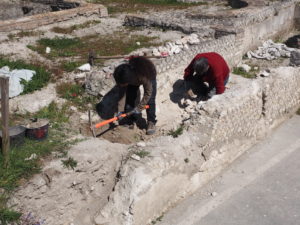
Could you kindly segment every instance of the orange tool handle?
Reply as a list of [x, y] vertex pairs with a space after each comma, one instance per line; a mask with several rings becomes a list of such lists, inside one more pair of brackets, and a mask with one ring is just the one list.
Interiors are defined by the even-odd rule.
[[[96, 124], [95, 127], [95, 128], [99, 128], [105, 125], [115, 121], [118, 120], [118, 117], [114, 117], [113, 118], [106, 120]], [[131, 114], [127, 113], [123, 113], [125, 114], [121, 114], [119, 117], [123, 117], [123, 118]], [[148, 109], [149, 107], [149, 105], [147, 105], [146, 104], [145, 109]]]

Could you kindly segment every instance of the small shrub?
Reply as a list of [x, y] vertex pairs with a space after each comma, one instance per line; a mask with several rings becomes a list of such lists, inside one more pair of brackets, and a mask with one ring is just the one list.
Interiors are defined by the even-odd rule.
[[66, 160], [61, 160], [64, 166], [65, 167], [69, 169], [75, 170], [74, 169], [77, 165], [77, 161], [75, 160], [71, 157], [70, 157]]
[[188, 163], [189, 161], [188, 157], [187, 159], [186, 157], [184, 160], [185, 163]]
[[168, 135], [172, 136], [173, 138], [177, 138], [179, 136], [183, 133], [184, 128], [181, 124], [181, 126], [175, 130], [173, 130], [173, 129], [169, 131]]
[[297, 111], [297, 115], [300, 115], [300, 107]]

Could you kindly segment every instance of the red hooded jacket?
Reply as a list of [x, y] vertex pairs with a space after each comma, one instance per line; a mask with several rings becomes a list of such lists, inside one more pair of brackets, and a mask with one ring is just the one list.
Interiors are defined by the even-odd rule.
[[184, 71], [184, 79], [188, 79], [186, 78], [194, 74], [194, 69], [193, 67], [194, 61], [198, 59], [203, 57], [207, 59], [208, 61], [209, 66], [209, 70], [204, 74], [203, 81], [208, 83], [210, 87], [215, 87], [216, 89], [216, 94], [220, 94], [224, 93], [225, 89], [225, 87], [224, 82], [229, 75], [229, 68], [226, 62], [222, 56], [217, 53], [213, 52], [207, 52], [209, 53], [205, 53], [197, 54], [186, 69]]

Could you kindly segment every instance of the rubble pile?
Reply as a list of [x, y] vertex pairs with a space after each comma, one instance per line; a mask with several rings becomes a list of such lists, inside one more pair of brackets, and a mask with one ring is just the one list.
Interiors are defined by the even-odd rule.
[[287, 57], [287, 58], [291, 57], [291, 52], [296, 50], [294, 48], [290, 48], [285, 45], [286, 44], [279, 43], [275, 43], [271, 40], [267, 40], [269, 41], [264, 42], [262, 47], [259, 47], [258, 50], [254, 51], [249, 51], [247, 52], [247, 56], [250, 60], [252, 58], [263, 59], [272, 60], [276, 59], [280, 57]]
[[160, 56], [171, 55], [180, 53], [183, 49], [187, 50], [189, 49], [189, 45], [192, 45], [200, 43], [200, 41], [197, 34], [191, 34], [191, 35], [184, 37], [174, 43], [170, 42], [166, 43], [166, 45], [162, 47], [156, 48], [155, 47], [152, 51], [152, 54], [155, 56]]

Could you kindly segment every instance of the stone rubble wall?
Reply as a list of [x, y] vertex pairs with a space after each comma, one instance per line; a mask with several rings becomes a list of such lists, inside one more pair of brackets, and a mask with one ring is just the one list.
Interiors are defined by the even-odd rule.
[[284, 118], [287, 113], [293, 111], [294, 107], [300, 104], [300, 77], [299, 68], [298, 70], [292, 67], [289, 68], [281, 67], [276, 70], [270, 79], [269, 78], [263, 79], [264, 83], [263, 94], [263, 98], [264, 104], [263, 109], [263, 113], [265, 121], [269, 125], [274, 125], [274, 121], [278, 120], [280, 118]]
[[69, 20], [73, 19], [74, 17], [81, 16], [90, 16], [96, 13], [100, 17], [107, 17], [108, 15], [107, 8], [102, 5], [86, 4], [84, 6], [72, 9], [46, 13], [21, 18], [14, 20], [10, 20], [0, 21], [0, 32], [7, 32], [19, 30], [29, 30], [37, 28], [41, 26]]
[[146, 16], [130, 15], [126, 16], [124, 21], [124, 25], [133, 26], [156, 27], [163, 29], [175, 30], [180, 31], [186, 34], [198, 33], [200, 37], [214, 37], [214, 30], [209, 28], [208, 26], [203, 24], [200, 25], [198, 21], [190, 21], [182, 12], [172, 11], [172, 17], [165, 13], [154, 13], [150, 15]]
[[288, 33], [294, 26], [295, 6], [295, 2], [287, 2], [283, 3], [278, 3], [271, 7], [267, 7], [248, 18], [239, 22], [239, 26], [244, 28], [242, 32], [243, 39], [242, 46], [241, 50], [243, 54], [247, 51], [256, 47], [266, 40], [278, 36], [283, 36]]
[[299, 1], [296, 5], [295, 12], [295, 18], [294, 16], [295, 20], [295, 25], [297, 29], [300, 29], [300, 5]]
[[[135, 15], [126, 16], [125, 24], [133, 26], [149, 26], [172, 27], [181, 30], [187, 30], [192, 31], [192, 27], [200, 27], [205, 32], [196, 32], [201, 40], [200, 43], [189, 46], [189, 50], [184, 50], [177, 54], [171, 55], [165, 58], [157, 59], [153, 60], [159, 74], [176, 67], [179, 63], [188, 65], [195, 55], [201, 52], [215, 51], [222, 55], [227, 61], [231, 68], [236, 65], [241, 61], [243, 55], [250, 49], [255, 48], [266, 40], [291, 30], [294, 24], [295, 6], [294, 0], [282, 3], [278, 3], [258, 9], [239, 15], [229, 27], [221, 23], [227, 19], [221, 19], [212, 32], [210, 27], [201, 25], [205, 22], [198, 19], [192, 20], [187, 16], [174, 10], [172, 16], [173, 20], [166, 14], [153, 14], [143, 17]], [[94, 71], [87, 74], [86, 85], [87, 92], [93, 95], [99, 95], [103, 96], [113, 87], [114, 83], [113, 78], [103, 71]], [[125, 61], [117, 61], [110, 66], [112, 72], [116, 66]], [[157, 79], [162, 79], [169, 80], [169, 78], [163, 77]], [[212, 36], [218, 37], [212, 40]]]
[[300, 67], [282, 67], [271, 71], [270, 76], [265, 78], [247, 79], [232, 75], [229, 84], [229, 88], [224, 94], [216, 96], [206, 102], [195, 103], [194, 108], [190, 112], [190, 120], [185, 125], [189, 128], [187, 132], [177, 138], [166, 136], [156, 139], [142, 145], [137, 144], [134, 150], [142, 150], [150, 152], [150, 156], [139, 160], [129, 158], [120, 169], [120, 178], [109, 198], [109, 202], [98, 214], [95, 218], [95, 223], [99, 225], [105, 224], [114, 225], [122, 224], [131, 225], [150, 224], [151, 220], [157, 218], [167, 209], [202, 186], [244, 152], [263, 138], [277, 126], [295, 112], [300, 105], [300, 96], [299, 92], [300, 80]]

